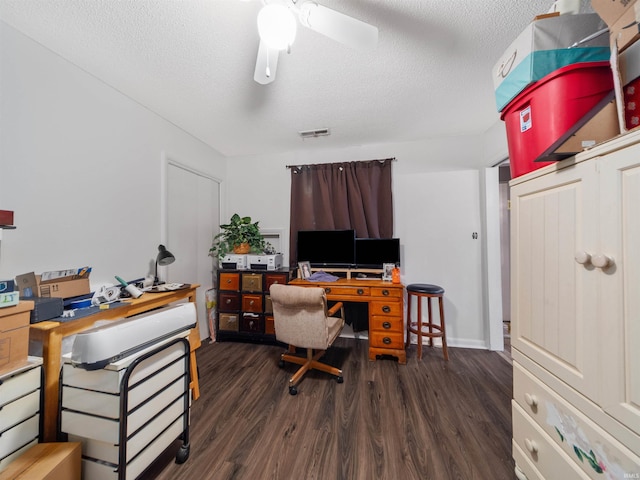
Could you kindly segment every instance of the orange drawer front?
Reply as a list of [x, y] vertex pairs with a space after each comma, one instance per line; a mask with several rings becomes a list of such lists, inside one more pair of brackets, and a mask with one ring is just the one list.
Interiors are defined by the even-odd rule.
[[371, 296], [376, 297], [386, 297], [401, 298], [403, 295], [403, 289], [399, 288], [371, 287]]
[[366, 287], [358, 287], [336, 286], [324, 286], [326, 294], [329, 295], [351, 296], [358, 297], [360, 296], [367, 297], [370, 295], [370, 288]]
[[262, 295], [244, 294], [242, 296], [242, 310], [248, 312], [258, 313], [262, 313], [263, 310]]
[[224, 290], [239, 291], [239, 274], [235, 273], [220, 273], [220, 281], [219, 290]]
[[369, 331], [369, 341], [371, 347], [395, 349], [404, 349], [404, 337], [403, 333], [394, 332], [374, 331]]
[[402, 306], [401, 302], [397, 301], [389, 301], [387, 302], [381, 301], [370, 302], [370, 309], [369, 311], [370, 315], [381, 315], [398, 316], [402, 316]]
[[404, 326], [402, 317], [395, 317], [374, 315], [370, 316], [369, 327], [370, 331], [378, 330], [382, 332], [404, 332]]

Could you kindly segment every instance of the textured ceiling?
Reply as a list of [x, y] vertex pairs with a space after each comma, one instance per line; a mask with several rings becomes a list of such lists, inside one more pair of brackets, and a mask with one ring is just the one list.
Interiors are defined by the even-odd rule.
[[[492, 65], [535, 15], [549, 11], [552, 0], [354, 0], [350, 1], [322, 0], [317, 2], [379, 27], [379, 43], [376, 51], [356, 51], [300, 26], [291, 53], [280, 55], [275, 83], [264, 86], [252, 81], [258, 43], [256, 16], [262, 2], [254, 0], [0, 0], [0, 19], [228, 156], [281, 152], [320, 147], [340, 147], [482, 133], [500, 119], [495, 109], [491, 72]], [[302, 140], [297, 131], [330, 127], [332, 136]], [[583, 1], [582, 11], [591, 11], [588, 2]]]

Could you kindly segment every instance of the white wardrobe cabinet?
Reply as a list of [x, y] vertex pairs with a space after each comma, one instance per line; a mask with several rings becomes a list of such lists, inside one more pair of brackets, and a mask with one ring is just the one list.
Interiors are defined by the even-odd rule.
[[619, 137], [575, 157], [511, 180], [512, 342], [514, 363], [513, 446], [517, 475], [523, 478], [557, 478], [557, 472], [566, 472], [565, 478], [640, 478], [640, 131]]

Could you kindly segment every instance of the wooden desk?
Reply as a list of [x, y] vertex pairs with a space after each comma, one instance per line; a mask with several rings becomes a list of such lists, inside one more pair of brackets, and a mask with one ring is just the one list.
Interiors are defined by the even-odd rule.
[[[185, 300], [192, 302], [196, 302], [196, 290], [200, 285], [192, 284], [189, 288], [165, 293], [146, 293], [137, 299], [127, 299], [125, 305], [116, 308], [103, 310], [88, 316], [63, 322], [53, 321], [46, 321], [30, 325], [30, 340], [42, 341], [44, 377], [43, 392], [44, 396], [42, 412], [43, 420], [43, 441], [48, 442], [56, 441], [58, 417], [59, 389], [59, 378], [61, 365], [62, 343], [63, 337], [74, 334], [91, 327], [96, 321], [115, 320], [143, 313], [178, 301]], [[189, 338], [191, 354], [190, 353], [191, 388], [194, 401], [199, 397], [199, 386], [195, 351], [201, 344], [197, 325], [190, 333]]]
[[374, 361], [378, 355], [388, 355], [397, 357], [400, 364], [406, 364], [406, 355], [404, 337], [404, 285], [378, 280], [363, 280], [342, 278], [334, 282], [316, 282], [300, 279], [292, 280], [289, 284], [309, 287], [313, 286], [325, 288], [327, 300], [349, 302], [364, 302], [368, 303], [369, 335], [369, 360]]

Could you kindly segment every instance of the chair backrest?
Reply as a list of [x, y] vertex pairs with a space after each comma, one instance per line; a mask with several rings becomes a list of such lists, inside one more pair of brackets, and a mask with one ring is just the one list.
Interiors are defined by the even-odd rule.
[[304, 287], [278, 284], [274, 284], [269, 287], [273, 310], [276, 339], [282, 342], [302, 348], [327, 349], [331, 341], [328, 324], [326, 295], [323, 288], [317, 287]]

